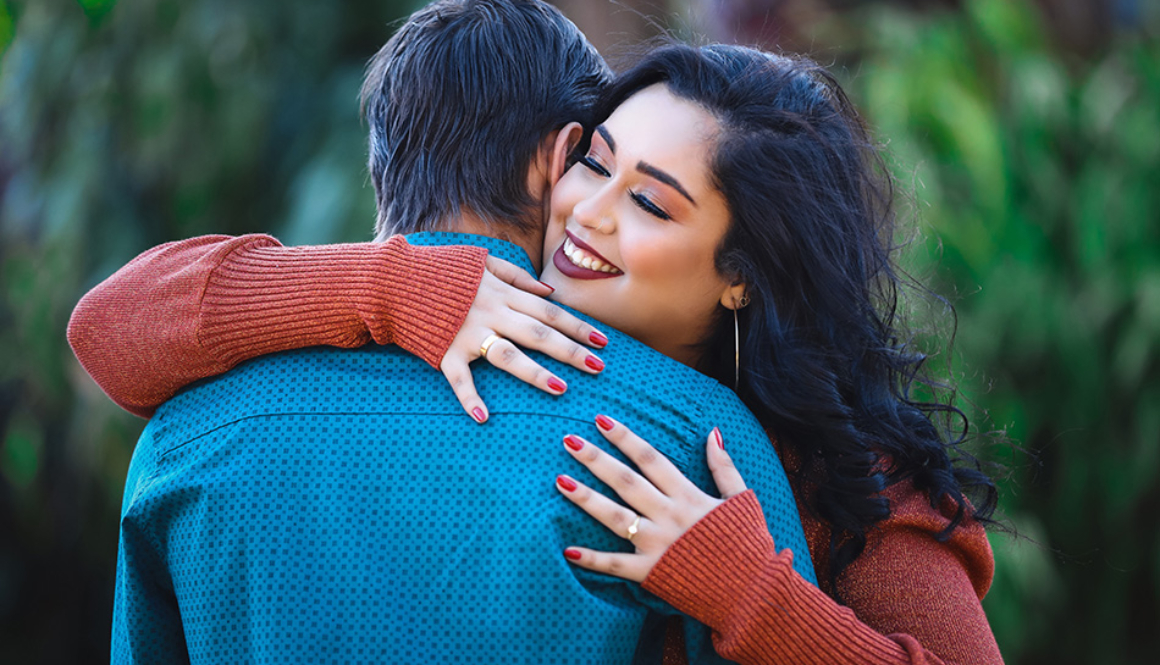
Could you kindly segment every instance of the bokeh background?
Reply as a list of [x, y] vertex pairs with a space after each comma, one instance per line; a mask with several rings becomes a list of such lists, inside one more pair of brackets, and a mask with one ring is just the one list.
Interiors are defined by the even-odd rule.
[[[1014, 445], [985, 446], [979, 453], [1006, 466], [999, 476], [1005, 518], [1021, 535], [993, 534], [998, 572], [985, 606], [1008, 663], [1155, 663], [1160, 657], [1160, 12], [1154, 0], [950, 0], [922, 2], [838, 0], [574, 0], [557, 3], [610, 55], [662, 29], [807, 53], [833, 69], [888, 148], [918, 234], [907, 255], [911, 269], [956, 303], [959, 330], [949, 370], [977, 423], [1007, 432]], [[374, 212], [356, 98], [363, 65], [417, 2], [280, 0], [0, 0], [0, 595], [0, 663], [94, 663], [107, 661], [120, 490], [141, 421], [118, 411], [79, 369], [63, 337], [69, 313], [82, 294], [133, 256], [156, 243], [207, 233], [271, 232], [288, 244], [369, 240]]]

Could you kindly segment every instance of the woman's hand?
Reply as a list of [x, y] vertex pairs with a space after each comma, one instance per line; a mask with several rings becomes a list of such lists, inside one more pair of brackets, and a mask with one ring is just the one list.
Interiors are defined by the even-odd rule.
[[621, 424], [601, 414], [595, 420], [602, 435], [623, 452], [640, 470], [643, 476], [594, 445], [575, 435], [565, 436], [565, 448], [598, 478], [612, 488], [629, 507], [624, 506], [565, 475], [557, 476], [557, 487], [563, 495], [618, 535], [629, 540], [636, 549], [635, 553], [613, 553], [596, 551], [578, 547], [568, 547], [564, 553], [568, 560], [581, 567], [638, 582], [642, 582], [668, 548], [698, 521], [730, 497], [745, 491], [745, 484], [725, 450], [720, 431], [716, 428], [709, 434], [707, 442], [707, 461], [722, 499], [706, 494], [690, 481], [664, 456]]
[[[485, 355], [490, 363], [520, 379], [551, 394], [563, 394], [566, 384], [523, 353], [516, 345], [535, 350], [593, 375], [604, 369], [604, 362], [577, 341], [600, 349], [607, 344], [607, 338], [593, 327], [545, 299], [553, 289], [538, 281], [525, 271], [504, 260], [489, 256], [475, 299], [460, 329], [441, 361], [440, 368], [466, 412], [479, 423], [487, 421], [488, 412], [475, 387], [469, 363]], [[497, 335], [487, 346], [486, 355], [480, 347]]]

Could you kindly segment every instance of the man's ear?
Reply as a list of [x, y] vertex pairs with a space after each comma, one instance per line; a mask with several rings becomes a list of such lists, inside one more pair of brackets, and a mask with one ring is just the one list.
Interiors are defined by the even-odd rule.
[[567, 168], [569, 157], [583, 137], [583, 126], [577, 122], [571, 122], [558, 131], [549, 157], [548, 170], [549, 185], [554, 186], [562, 176]]

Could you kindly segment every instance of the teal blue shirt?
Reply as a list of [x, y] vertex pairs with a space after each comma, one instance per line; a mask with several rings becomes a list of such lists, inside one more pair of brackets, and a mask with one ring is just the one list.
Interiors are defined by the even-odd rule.
[[[482, 362], [473, 366], [478, 389], [489, 405], [490, 421], [479, 426], [465, 416], [442, 375], [396, 347], [369, 346], [356, 350], [315, 348], [262, 357], [187, 389], [159, 409], [138, 442], [127, 478], [121, 520], [112, 656], [114, 663], [660, 663], [664, 616], [678, 613], [637, 584], [575, 568], [561, 554], [567, 545], [626, 551], [631, 547], [560, 496], [553, 479], [562, 472], [607, 490], [564, 452], [560, 439], [570, 431], [601, 442], [592, 418], [602, 412], [619, 419], [657, 447], [700, 487], [714, 492], [702, 449], [710, 428], [720, 426], [737, 466], [762, 503], [776, 544], [793, 549], [797, 572], [815, 581], [787, 477], [762, 429], [729, 389], [617, 332], [608, 330], [610, 343], [601, 354], [608, 367], [596, 378], [539, 357], [570, 384], [564, 397], [549, 396]], [[527, 256], [514, 245], [484, 237], [454, 234], [415, 234], [414, 244], [473, 244], [531, 271]], [[691, 663], [722, 662], [712, 649], [708, 628], [686, 617], [686, 641]]]

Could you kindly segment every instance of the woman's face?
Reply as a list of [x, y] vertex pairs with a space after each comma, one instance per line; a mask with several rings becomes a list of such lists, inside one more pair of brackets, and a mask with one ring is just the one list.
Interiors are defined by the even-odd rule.
[[556, 288], [554, 299], [613, 326], [673, 358], [692, 365], [697, 359], [694, 345], [707, 338], [717, 306], [732, 301], [730, 282], [715, 271], [714, 254], [730, 224], [727, 203], [711, 182], [709, 159], [719, 127], [713, 116], [695, 104], [675, 96], [659, 83], [630, 96], [596, 131], [588, 154], [563, 175], [551, 194], [551, 216], [546, 233], [543, 281]]

